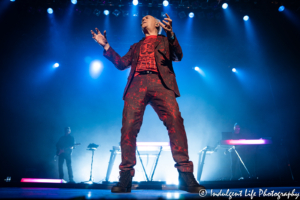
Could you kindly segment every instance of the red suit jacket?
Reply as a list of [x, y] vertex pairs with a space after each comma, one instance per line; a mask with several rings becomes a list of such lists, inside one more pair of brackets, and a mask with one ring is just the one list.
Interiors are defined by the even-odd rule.
[[[167, 87], [169, 89], [174, 91], [176, 97], [179, 97], [180, 95], [173, 68], [172, 61], [181, 61], [182, 57], [183, 57], [182, 50], [175, 35], [174, 36], [174, 40], [170, 41], [163, 35], [158, 35], [157, 39], [154, 46], [155, 48], [155, 59], [158, 71], [162, 78], [164, 83]], [[113, 63], [117, 69], [121, 70], [125, 70], [131, 66], [131, 69], [127, 84], [125, 88], [123, 96], [124, 101], [127, 90], [130, 84], [133, 79], [140, 51], [140, 46], [145, 38], [144, 38], [137, 43], [131, 45], [129, 51], [122, 58], [118, 53], [117, 54], [111, 46], [106, 52], [105, 49], [103, 55]]]

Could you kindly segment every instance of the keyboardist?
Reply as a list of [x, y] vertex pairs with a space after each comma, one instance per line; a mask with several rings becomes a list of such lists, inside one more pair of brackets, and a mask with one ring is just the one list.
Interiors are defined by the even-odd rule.
[[[230, 155], [231, 165], [231, 180], [239, 180], [244, 179], [242, 173], [242, 165], [238, 157], [235, 152], [231, 149], [226, 149], [224, 153], [225, 155], [229, 154]], [[230, 139], [241, 139], [240, 127], [238, 123], [235, 123], [234, 125], [232, 134], [229, 135]], [[239, 148], [238, 146], [237, 148]]]

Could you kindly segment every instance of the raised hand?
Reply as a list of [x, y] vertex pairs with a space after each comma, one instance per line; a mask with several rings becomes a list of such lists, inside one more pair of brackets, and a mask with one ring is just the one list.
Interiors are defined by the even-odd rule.
[[91, 31], [92, 37], [96, 42], [107, 50], [109, 47], [109, 46], [106, 36], [106, 30], [104, 30], [103, 35], [101, 33], [98, 28], [95, 28], [95, 29], [97, 33], [97, 35], [92, 29]]
[[[161, 20], [163, 21], [158, 23], [162, 26], [162, 27], [166, 33], [168, 37], [172, 37], [174, 33], [173, 34], [172, 25], [172, 20], [166, 12], [166, 15], [168, 17], [163, 19], [165, 20]], [[166, 24], [161, 23], [164, 22]]]

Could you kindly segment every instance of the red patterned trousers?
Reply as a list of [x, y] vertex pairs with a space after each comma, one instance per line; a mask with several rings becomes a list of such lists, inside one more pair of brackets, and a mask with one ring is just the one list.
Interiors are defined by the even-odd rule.
[[190, 160], [189, 162], [187, 139], [183, 123], [183, 119], [179, 110], [178, 104], [175, 97], [175, 93], [164, 86], [159, 75], [157, 74], [144, 74], [134, 77], [128, 90], [125, 97], [121, 133], [121, 147], [122, 161], [119, 167], [120, 170], [130, 170], [133, 177], [134, 175], [134, 167], [136, 163], [136, 138], [142, 124], [145, 107], [150, 104], [163, 122], [167, 129], [169, 134], [171, 150], [173, 158], [176, 163], [175, 166], [179, 171], [186, 172], [193, 172], [193, 164]]

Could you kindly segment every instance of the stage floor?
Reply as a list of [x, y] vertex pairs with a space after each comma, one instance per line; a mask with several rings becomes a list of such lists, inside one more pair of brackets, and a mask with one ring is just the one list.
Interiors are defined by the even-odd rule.
[[218, 189], [208, 189], [201, 194], [191, 194], [183, 191], [177, 190], [142, 190], [140, 189], [134, 190], [130, 193], [125, 193], [117, 194], [111, 193], [110, 189], [88, 189], [54, 188], [16, 188], [12, 187], [8, 188], [2, 187], [4, 188], [0, 188], [0, 199], [200, 199], [198, 198], [206, 199], [204, 198], [212, 199], [230, 199], [229, 193], [231, 194], [233, 199], [247, 199], [251, 200], [251, 195], [255, 199], [258, 197], [273, 197], [270, 199], [278, 199], [275, 193], [280, 193], [280, 199], [287, 199], [286, 195], [290, 194], [289, 199], [293, 200], [296, 199], [300, 199], [299, 197], [300, 187], [287, 187], [265, 188], [248, 188], [246, 191], [246, 188]]

